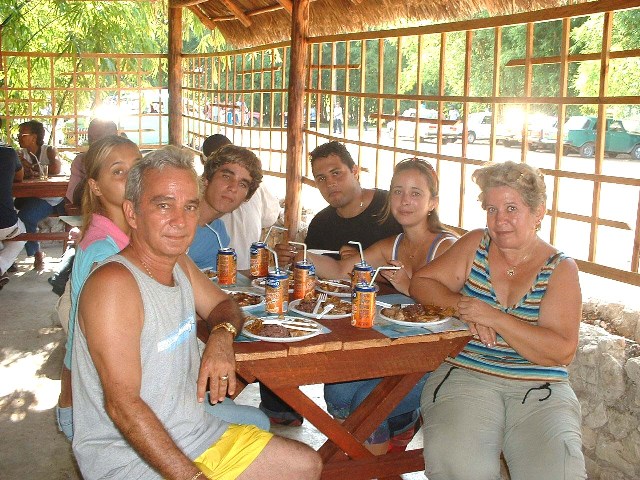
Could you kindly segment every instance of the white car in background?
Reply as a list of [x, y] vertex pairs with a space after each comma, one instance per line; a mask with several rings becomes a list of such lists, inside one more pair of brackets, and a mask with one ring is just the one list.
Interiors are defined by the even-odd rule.
[[[435, 139], [438, 134], [438, 126], [437, 122], [438, 116], [438, 111], [434, 109], [429, 109], [421, 107], [418, 114], [418, 118], [416, 120], [416, 108], [411, 108], [407, 109], [398, 117], [398, 121], [392, 120], [387, 123], [387, 132], [393, 138], [397, 132], [398, 137], [415, 138], [417, 125], [417, 130], [420, 142], [429, 139]], [[442, 124], [442, 144], [455, 141], [461, 130], [461, 123], [457, 121], [454, 125]], [[433, 120], [428, 122], [420, 121], [418, 119]]]
[[[478, 140], [488, 140], [491, 136], [491, 122], [492, 114], [488, 110], [483, 112], [476, 112], [468, 114], [467, 125], [467, 142], [471, 144]], [[457, 130], [456, 135], [458, 138], [462, 138], [463, 132], [462, 124], [460, 123], [456, 130]]]

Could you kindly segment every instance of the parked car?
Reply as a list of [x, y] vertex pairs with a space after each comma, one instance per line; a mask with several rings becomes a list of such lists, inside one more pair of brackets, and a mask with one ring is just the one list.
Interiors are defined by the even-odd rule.
[[[557, 118], [552, 116], [541, 114], [532, 114], [527, 117], [527, 139], [529, 150], [548, 149], [552, 149], [555, 142], [555, 138], [557, 131]], [[521, 144], [525, 126], [524, 125], [502, 125], [496, 129], [501, 132], [499, 136], [505, 146], [509, 147]], [[550, 143], [549, 139], [554, 139]]]
[[[608, 156], [613, 158], [622, 153], [630, 154], [635, 160], [640, 160], [640, 129], [636, 122], [606, 118], [605, 152]], [[593, 157], [595, 153], [595, 147], [597, 124], [597, 118], [590, 116], [572, 116], [565, 122], [563, 143], [566, 153], [576, 152], [585, 157]]]
[[[467, 123], [468, 127], [467, 132], [467, 142], [471, 144], [478, 140], [488, 140], [491, 136], [491, 112], [486, 111], [482, 112], [475, 112], [468, 115]], [[462, 127], [462, 123], [459, 123], [460, 127], [456, 133], [457, 138], [462, 138], [463, 131]]]
[[[395, 136], [397, 130], [398, 137], [414, 138], [416, 134], [416, 123], [417, 125], [417, 130], [420, 142], [432, 138], [436, 138], [438, 134], [438, 111], [434, 109], [428, 109], [422, 106], [418, 112], [418, 119], [432, 120], [434, 122], [425, 122], [416, 120], [416, 109], [412, 108], [406, 109], [398, 119], [397, 124], [395, 120], [389, 121], [386, 126], [389, 136]], [[443, 143], [454, 142], [462, 130], [457, 128], [458, 122], [454, 125], [443, 125], [442, 134]]]

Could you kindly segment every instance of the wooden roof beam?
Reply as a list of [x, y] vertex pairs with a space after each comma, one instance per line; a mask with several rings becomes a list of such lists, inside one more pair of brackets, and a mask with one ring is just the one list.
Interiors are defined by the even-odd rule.
[[235, 3], [231, 0], [221, 0], [222, 2], [233, 14], [246, 28], [250, 27], [252, 25], [252, 21]]
[[205, 26], [211, 30], [214, 30], [216, 27], [215, 23], [204, 13], [198, 5], [194, 5], [188, 7], [198, 18]]
[[170, 3], [170, 8], [178, 8], [189, 7], [203, 3], [209, 0], [171, 0]]
[[292, 15], [293, 7], [292, 1], [290, 0], [277, 0], [280, 5], [288, 12], [290, 16]]

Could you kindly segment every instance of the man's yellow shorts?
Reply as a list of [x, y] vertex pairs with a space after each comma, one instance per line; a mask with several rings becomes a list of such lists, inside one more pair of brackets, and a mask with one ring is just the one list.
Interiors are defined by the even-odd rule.
[[252, 425], [239, 425], [231, 424], [227, 430], [220, 439], [194, 460], [194, 464], [210, 479], [223, 480], [229, 480], [236, 479], [258, 456], [273, 436], [273, 434], [262, 430]]

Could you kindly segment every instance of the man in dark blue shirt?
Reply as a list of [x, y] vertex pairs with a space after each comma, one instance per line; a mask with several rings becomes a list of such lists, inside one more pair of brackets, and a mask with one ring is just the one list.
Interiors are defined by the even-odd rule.
[[[22, 221], [18, 217], [14, 206], [12, 188], [14, 182], [22, 181], [24, 172], [16, 151], [12, 148], [5, 145], [0, 145], [0, 241], [12, 238], [25, 231], [25, 227]], [[2, 243], [4, 247], [0, 252], [0, 289], [9, 282], [9, 278], [7, 272], [24, 246], [25, 241], [11, 241]]]

